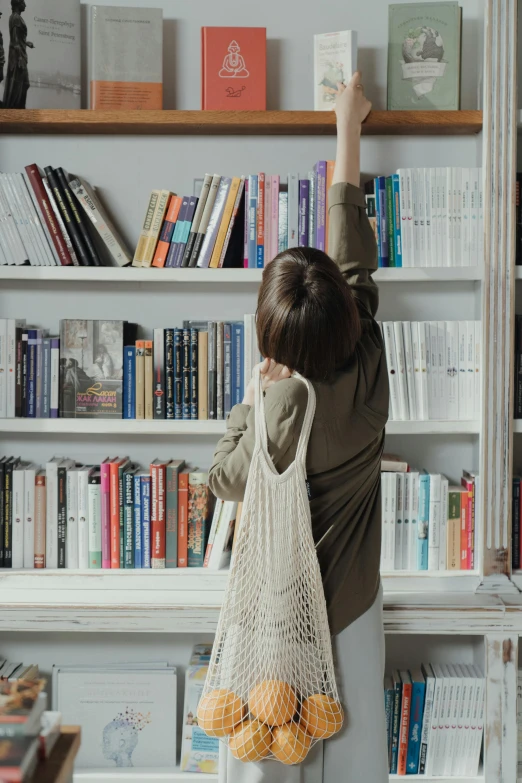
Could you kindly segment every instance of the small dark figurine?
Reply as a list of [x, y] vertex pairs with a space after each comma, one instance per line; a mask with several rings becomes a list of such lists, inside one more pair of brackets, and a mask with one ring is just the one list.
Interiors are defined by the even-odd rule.
[[[4, 78], [5, 56], [5, 53], [2, 33], [0, 32], [0, 83], [3, 82]], [[0, 11], [0, 18], [2, 17], [3, 13]]]
[[11, 0], [12, 13], [9, 20], [9, 31], [10, 39], [6, 78], [4, 92], [3, 101], [5, 108], [12, 108], [25, 109], [29, 85], [28, 57], [27, 48], [34, 48], [33, 44], [27, 40], [27, 27], [22, 15], [26, 9], [25, 0]]

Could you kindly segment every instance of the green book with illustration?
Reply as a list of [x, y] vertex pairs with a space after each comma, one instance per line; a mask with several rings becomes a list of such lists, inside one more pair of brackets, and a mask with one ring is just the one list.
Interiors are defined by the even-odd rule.
[[389, 6], [388, 87], [388, 110], [458, 110], [460, 101], [461, 35], [461, 9], [457, 2], [393, 4]]

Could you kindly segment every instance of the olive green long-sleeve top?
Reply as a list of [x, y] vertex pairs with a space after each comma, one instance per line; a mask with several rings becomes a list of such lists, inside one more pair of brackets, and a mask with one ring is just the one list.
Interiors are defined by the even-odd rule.
[[[337, 373], [330, 383], [313, 383], [317, 399], [316, 412], [307, 451], [307, 474], [310, 487], [313, 533], [322, 574], [332, 633], [337, 634], [371, 607], [377, 595], [380, 580], [381, 520], [380, 469], [389, 399], [388, 377], [381, 333], [375, 318], [378, 305], [378, 289], [371, 276], [377, 268], [377, 255], [374, 235], [366, 215], [364, 193], [348, 183], [337, 183], [329, 191], [330, 253], [356, 297], [362, 324], [362, 336], [347, 367]], [[221, 499], [240, 501], [244, 495], [255, 439], [254, 409], [246, 405], [236, 405], [229, 414], [226, 433], [217, 446], [209, 478], [211, 490]], [[272, 385], [265, 394], [265, 407], [270, 454], [278, 471], [283, 472], [294, 459], [307, 401], [307, 388], [298, 380], [290, 378]]]

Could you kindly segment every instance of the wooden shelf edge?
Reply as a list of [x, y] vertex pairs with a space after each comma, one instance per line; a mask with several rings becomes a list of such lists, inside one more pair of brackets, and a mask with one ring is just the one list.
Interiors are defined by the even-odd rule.
[[[89, 135], [93, 134], [130, 135], [336, 135], [335, 116], [334, 112], [292, 111], [246, 111], [242, 112], [165, 110], [159, 111], [21, 110], [4, 110], [0, 111], [0, 134], [74, 134]], [[457, 111], [373, 111], [363, 126], [363, 135], [472, 135], [482, 131], [482, 111], [472, 110]]]

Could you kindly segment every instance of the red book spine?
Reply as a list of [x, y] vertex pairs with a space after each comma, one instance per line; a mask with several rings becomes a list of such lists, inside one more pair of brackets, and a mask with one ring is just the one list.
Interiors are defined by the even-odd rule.
[[120, 516], [119, 493], [119, 462], [110, 463], [110, 540], [111, 568], [120, 568]]
[[151, 568], [166, 568], [166, 518], [165, 501], [166, 469], [165, 465], [151, 465], [151, 491], [152, 495], [151, 510]]
[[408, 744], [408, 738], [410, 714], [411, 703], [412, 683], [404, 683], [403, 687], [401, 711], [400, 738], [399, 742], [398, 763], [397, 775], [406, 775], [406, 767]]
[[100, 467], [101, 475], [100, 485], [101, 503], [102, 552], [102, 568], [107, 569], [111, 568], [111, 535], [110, 512], [110, 466], [108, 462], [103, 462]]
[[467, 524], [468, 508], [467, 495], [462, 492], [461, 503], [461, 528], [460, 547], [461, 551], [460, 566], [460, 570], [467, 570], [467, 556], [468, 548], [467, 550], [468, 539]]
[[467, 566], [467, 570], [472, 570], [474, 567], [474, 505], [474, 482], [469, 481], [462, 477], [461, 482], [462, 486], [467, 490]]
[[63, 237], [47, 195], [38, 167], [33, 164], [25, 168], [27, 175], [36, 198], [39, 204], [56, 251], [59, 257], [61, 265], [72, 265], [73, 262]]
[[179, 474], [178, 497], [178, 567], [187, 567], [188, 553], [188, 490], [189, 476], [188, 472], [182, 472]]

